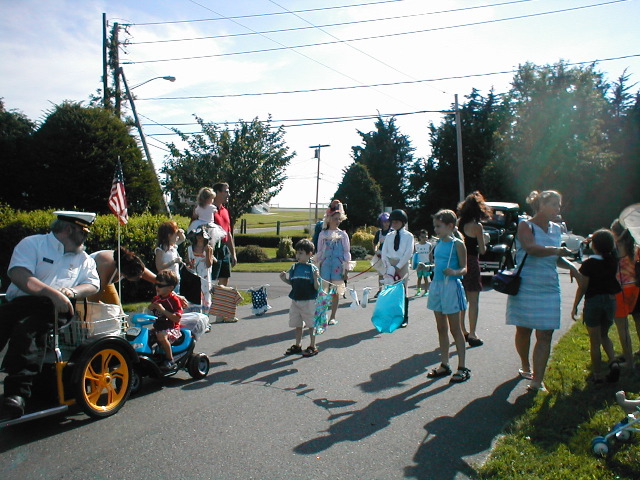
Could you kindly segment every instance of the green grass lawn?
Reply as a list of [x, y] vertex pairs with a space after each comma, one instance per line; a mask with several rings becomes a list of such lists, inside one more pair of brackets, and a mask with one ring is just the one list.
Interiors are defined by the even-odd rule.
[[[520, 480], [577, 480], [640, 479], [640, 434], [636, 433], [630, 443], [614, 442], [607, 458], [596, 457], [591, 451], [591, 442], [594, 437], [606, 435], [612, 427], [624, 418], [624, 414], [615, 402], [614, 393], [621, 389], [627, 390], [629, 398], [638, 398], [640, 391], [640, 375], [624, 372], [618, 383], [596, 387], [586, 382], [589, 371], [589, 339], [583, 324], [578, 322], [565, 334], [554, 349], [544, 381], [550, 393], [539, 393], [528, 398], [525, 413], [511, 422], [504, 435], [497, 443], [488, 460], [479, 470], [478, 479]], [[616, 328], [612, 327], [609, 337], [617, 339]], [[632, 327], [632, 335], [635, 344], [638, 337]], [[621, 351], [618, 341], [614, 341], [617, 352]]]
[[309, 211], [306, 209], [284, 209], [274, 208], [267, 214], [255, 214], [249, 213], [244, 215], [237, 221], [238, 225], [243, 218], [247, 223], [247, 228], [253, 228], [275, 226], [279, 220], [283, 226], [294, 226], [298, 225], [303, 226], [307, 226], [309, 222]]

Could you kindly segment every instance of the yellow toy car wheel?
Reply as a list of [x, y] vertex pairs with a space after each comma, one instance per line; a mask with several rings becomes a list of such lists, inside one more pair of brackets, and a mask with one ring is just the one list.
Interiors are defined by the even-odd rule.
[[107, 417], [116, 413], [126, 402], [130, 394], [132, 369], [130, 358], [125, 348], [116, 342], [97, 343], [85, 353], [76, 365], [79, 370], [78, 380], [75, 386], [75, 394], [76, 402], [87, 415], [96, 418]]

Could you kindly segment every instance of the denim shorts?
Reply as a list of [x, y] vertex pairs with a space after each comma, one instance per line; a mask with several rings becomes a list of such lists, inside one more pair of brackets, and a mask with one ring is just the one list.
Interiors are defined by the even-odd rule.
[[616, 308], [616, 302], [615, 295], [604, 294], [600, 294], [586, 299], [583, 310], [583, 322], [589, 327], [604, 327], [608, 328], [613, 324], [613, 320]]

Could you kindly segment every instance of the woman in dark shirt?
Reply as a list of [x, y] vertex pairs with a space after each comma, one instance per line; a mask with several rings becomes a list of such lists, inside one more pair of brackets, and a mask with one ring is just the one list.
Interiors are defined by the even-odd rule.
[[483, 195], [477, 190], [467, 196], [465, 200], [458, 205], [458, 229], [463, 235], [467, 253], [467, 272], [462, 280], [468, 302], [469, 318], [469, 331], [465, 326], [465, 311], [462, 312], [462, 327], [465, 339], [471, 347], [483, 345], [483, 341], [477, 337], [476, 330], [479, 307], [479, 294], [482, 289], [479, 255], [486, 253], [486, 243], [487, 239], [480, 221], [491, 214], [491, 209], [486, 204]]

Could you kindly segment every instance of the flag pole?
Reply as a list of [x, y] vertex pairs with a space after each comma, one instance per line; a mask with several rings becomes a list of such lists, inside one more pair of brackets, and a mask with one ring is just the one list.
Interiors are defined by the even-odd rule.
[[[119, 301], [122, 309], [122, 296], [121, 289], [122, 291], [121, 274], [121, 222], [118, 217], [117, 228], [117, 257], [118, 279], [118, 291]], [[121, 165], [120, 155], [118, 155], [118, 164]]]
[[121, 274], [121, 248], [120, 250], [121, 244], [121, 225], [119, 220], [117, 223], [117, 256], [118, 286], [118, 290], [119, 302], [122, 309], [122, 294], [121, 289], [122, 291]]
[[120, 305], [122, 308], [122, 287], [120, 279], [121, 277], [121, 257], [120, 253], [121, 245], [121, 225], [128, 223], [128, 217], [126, 197], [124, 187], [124, 180], [120, 157], [118, 154], [116, 169], [108, 202], [109, 209], [116, 215], [118, 221], [117, 228], [117, 261], [118, 283], [118, 293], [120, 301]]

